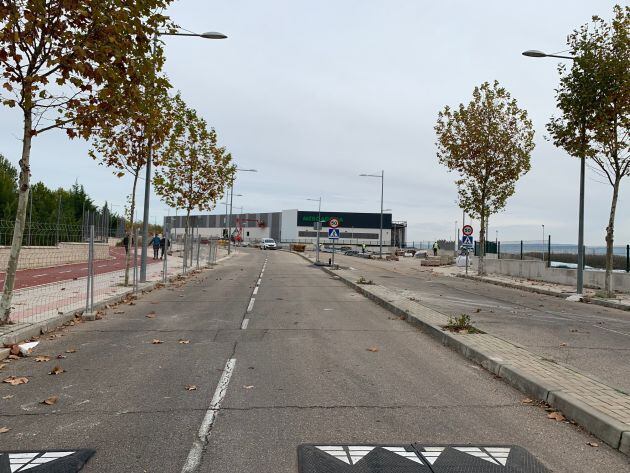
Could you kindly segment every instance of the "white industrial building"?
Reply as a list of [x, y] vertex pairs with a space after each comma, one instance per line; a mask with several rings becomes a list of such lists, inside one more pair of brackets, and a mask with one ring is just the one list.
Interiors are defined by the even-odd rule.
[[[194, 229], [194, 233], [206, 238], [226, 238], [231, 230], [232, 240], [256, 243], [263, 238], [272, 238], [281, 243], [291, 243], [295, 242], [314, 243], [317, 237], [315, 226], [321, 215], [316, 211], [302, 211], [295, 208], [278, 212], [232, 214], [230, 222], [226, 214], [217, 214], [195, 215], [190, 217], [190, 226]], [[328, 222], [335, 217], [340, 223], [340, 238], [336, 243], [343, 244], [365, 244], [370, 246], [379, 244], [380, 238], [381, 213], [336, 212], [321, 211], [322, 229], [320, 233], [320, 241], [324, 243], [328, 242]], [[384, 213], [382, 217], [383, 225], [383, 244], [387, 246], [406, 246], [406, 222], [393, 222], [391, 213]], [[185, 216], [165, 217], [165, 226], [173, 236], [183, 235], [185, 224]]]

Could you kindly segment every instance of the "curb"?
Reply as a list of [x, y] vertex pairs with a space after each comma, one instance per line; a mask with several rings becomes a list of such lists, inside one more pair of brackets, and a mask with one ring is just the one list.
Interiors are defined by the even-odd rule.
[[[58, 328], [67, 322], [74, 319], [76, 314], [84, 314], [84, 309], [80, 308], [64, 313], [43, 321], [33, 323], [23, 328], [19, 328], [11, 332], [0, 337], [0, 346], [16, 344], [33, 337], [41, 335], [54, 330]], [[115, 304], [124, 300], [130, 295], [134, 295], [134, 289], [128, 291], [98, 302], [94, 304], [94, 311], [99, 310], [108, 305]], [[140, 286], [137, 295], [154, 290], [159, 285], [165, 284], [161, 281], [154, 281]], [[228, 255], [219, 259], [214, 263], [198, 268], [201, 270], [208, 269], [215, 265], [232, 257], [234, 255]], [[0, 348], [0, 360], [6, 358], [9, 354], [10, 349]], [[165, 285], [172, 283], [173, 278], [178, 276], [172, 276]]]
[[[498, 286], [519, 290], [566, 299], [568, 293], [563, 293], [542, 289], [519, 285], [519, 284], [500, 281], [496, 281], [477, 276], [457, 274], [456, 277], [457, 277], [495, 285]], [[630, 311], [630, 305], [603, 300], [590, 298], [588, 303], [592, 304], [625, 311]]]
[[[396, 306], [395, 302], [390, 302], [347, 279], [336, 275], [334, 271], [324, 266], [318, 266], [326, 273], [333, 276], [354, 290], [396, 315], [403, 317], [405, 321], [421, 329], [444, 345], [447, 346], [501, 378], [510, 385], [522, 392], [545, 402], [562, 412], [567, 418], [572, 420], [609, 445], [623, 453], [630, 456], [630, 427], [607, 415], [594, 409], [568, 393], [563, 392], [561, 387], [531, 374], [527, 373], [505, 361], [488, 356], [463, 340], [435, 325], [431, 324]], [[306, 255], [297, 254], [309, 262], [313, 263]], [[469, 277], [476, 280], [476, 276]]]

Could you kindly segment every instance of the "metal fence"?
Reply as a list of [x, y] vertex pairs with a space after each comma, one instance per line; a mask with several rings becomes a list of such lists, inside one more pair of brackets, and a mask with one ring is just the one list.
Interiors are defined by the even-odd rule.
[[[499, 241], [491, 242], [495, 247], [497, 251], [487, 251], [486, 253], [495, 253], [498, 258], [505, 259], [537, 260], [546, 262], [550, 266], [577, 267], [578, 259], [577, 244], [553, 243], [552, 237], [548, 236], [545, 242], [541, 241]], [[605, 258], [606, 252], [606, 246], [584, 246], [584, 263], [586, 268], [604, 269], [606, 264]], [[613, 247], [613, 269], [623, 271], [630, 272], [630, 245], [619, 245]], [[477, 246], [474, 254], [478, 254]]]
[[[146, 283], [139, 280], [139, 271], [142, 240], [137, 230], [130, 240], [127, 248], [123, 246], [122, 239], [107, 239], [107, 232], [99, 232], [97, 225], [90, 225], [85, 231], [80, 226], [69, 233], [72, 241], [66, 241], [65, 233], [60, 235], [58, 245], [51, 244], [56, 235], [52, 237], [46, 232], [32, 233], [33, 237], [48, 244], [23, 247], [20, 255], [12, 302], [11, 322], [24, 324], [35, 323], [56, 317], [61, 314], [72, 314], [86, 311], [92, 313], [96, 304], [118, 297], [131, 291], [136, 292], [143, 290], [147, 285], [166, 281], [170, 278], [213, 264], [228, 251], [216, 240], [205, 239], [198, 236], [178, 240], [164, 239], [164, 247], [158, 247], [155, 258], [152, 248], [148, 248], [147, 273]], [[6, 276], [5, 272], [10, 248], [0, 248], [0, 290], [4, 285]], [[32, 226], [32, 228], [47, 229], [46, 225]], [[127, 274], [127, 257], [129, 261], [129, 269]]]

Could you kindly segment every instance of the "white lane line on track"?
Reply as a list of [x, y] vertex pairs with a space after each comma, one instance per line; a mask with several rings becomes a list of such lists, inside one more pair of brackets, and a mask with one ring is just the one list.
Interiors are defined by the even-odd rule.
[[47, 276], [47, 273], [43, 273], [45, 274], [34, 275], [33, 278], [37, 278], [45, 276]]
[[249, 319], [244, 319], [242, 323], [241, 329], [243, 330], [247, 329], [249, 323]]
[[257, 286], [254, 288], [253, 295], [257, 295], [258, 294], [259, 286]]
[[214, 395], [200, 427], [196, 438], [189, 452], [188, 457], [181, 473], [191, 473], [197, 470], [201, 462], [204, 446], [207, 442], [211, 430], [221, 407], [222, 402], [226, 394], [228, 386], [236, 364], [236, 359], [228, 359], [222, 375], [216, 388]]
[[259, 278], [256, 285], [259, 286], [261, 283], [261, 278]]
[[60, 271], [59, 274], [70, 273], [73, 271], [71, 270], [68, 270], [64, 271]]
[[254, 302], [255, 304], [255, 299], [253, 296], [250, 300], [249, 304], [247, 308], [247, 313], [251, 312], [253, 310]]

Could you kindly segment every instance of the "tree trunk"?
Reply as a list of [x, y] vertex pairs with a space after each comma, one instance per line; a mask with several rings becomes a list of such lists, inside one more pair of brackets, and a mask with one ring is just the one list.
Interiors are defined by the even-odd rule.
[[609, 217], [609, 222], [606, 231], [606, 262], [605, 285], [605, 291], [608, 297], [614, 297], [614, 289], [612, 285], [613, 257], [614, 237], [614, 224], [619, 191], [621, 177], [616, 175], [613, 187], [613, 193]]
[[135, 174], [133, 183], [131, 199], [130, 210], [130, 233], [128, 237], [129, 247], [129, 251], [126, 251], [124, 285], [127, 286], [129, 285], [129, 278], [131, 258], [131, 252], [133, 247], [132, 242], [135, 235], [135, 224], [134, 217], [136, 202], [136, 190], [139, 173], [139, 169]]
[[30, 189], [30, 156], [32, 137], [32, 111], [27, 109], [24, 113], [23, 146], [22, 151], [22, 156], [19, 162], [20, 169], [18, 194], [19, 196], [12, 240], [12, 245], [6, 271], [6, 277], [2, 297], [0, 301], [0, 325], [8, 323], [11, 311], [11, 305], [19, 257], [22, 244], [27, 212], [27, 207]]
[[187, 211], [185, 223], [184, 246], [184, 266], [187, 266], [188, 262], [188, 248], [190, 245], [190, 249], [192, 252], [192, 241], [189, 242], [189, 237], [190, 215], [190, 211], [188, 208]]
[[481, 276], [485, 275], [485, 266], [484, 262], [485, 252], [485, 241], [486, 221], [485, 208], [486, 207], [482, 206], [481, 218], [480, 227], [479, 246], [478, 265], [478, 275]]

